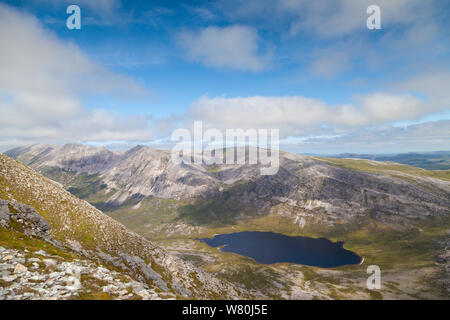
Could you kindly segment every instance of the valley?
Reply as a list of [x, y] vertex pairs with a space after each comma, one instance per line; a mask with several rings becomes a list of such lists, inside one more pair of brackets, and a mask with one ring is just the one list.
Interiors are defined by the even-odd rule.
[[[273, 176], [260, 176], [256, 165], [211, 166], [203, 165], [173, 165], [168, 160], [170, 153], [145, 147], [136, 147], [124, 153], [114, 153], [109, 150], [78, 145], [55, 146], [37, 145], [13, 150], [5, 153], [60, 184], [74, 195], [88, 202], [111, 217], [179, 259], [205, 272], [211, 277], [232, 285], [241, 298], [284, 299], [424, 299], [449, 298], [450, 181], [449, 170], [431, 171], [405, 165], [369, 160], [321, 158], [294, 155], [282, 152], [279, 172]], [[291, 236], [303, 236], [344, 242], [344, 248], [364, 257], [363, 264], [324, 268], [285, 263], [259, 264], [247, 257], [210, 247], [196, 239], [243, 231], [273, 232]], [[382, 273], [382, 289], [369, 291], [366, 287], [367, 274], [366, 270], [368, 265], [378, 265]]]

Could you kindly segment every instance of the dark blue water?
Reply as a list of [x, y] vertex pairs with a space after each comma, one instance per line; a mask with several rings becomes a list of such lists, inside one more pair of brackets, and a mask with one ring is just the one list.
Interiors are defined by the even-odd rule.
[[351, 264], [359, 264], [361, 261], [361, 257], [351, 251], [344, 249], [342, 242], [333, 242], [324, 238], [317, 239], [299, 236], [293, 237], [270, 232], [240, 232], [236, 233], [216, 235], [212, 238], [197, 239], [213, 247], [225, 246], [220, 251], [228, 252], [232, 252], [252, 258], [258, 263], [267, 264], [280, 263], [280, 262], [300, 264], [327, 268]]

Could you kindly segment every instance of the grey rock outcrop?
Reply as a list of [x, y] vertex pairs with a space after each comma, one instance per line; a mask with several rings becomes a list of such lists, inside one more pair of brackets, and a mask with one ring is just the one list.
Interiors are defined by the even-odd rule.
[[[147, 300], [176, 299], [175, 295], [169, 292], [165, 292], [149, 286], [145, 283], [136, 281], [127, 275], [98, 265], [86, 259], [80, 259], [68, 260], [63, 257], [48, 254], [44, 251], [33, 251], [14, 249], [8, 249], [0, 247], [0, 280], [2, 284], [0, 288], [0, 300], [58, 300], [87, 298], [96, 299], [108, 299], [121, 300], [138, 299]], [[44, 257], [51, 257], [54, 262], [51, 269], [46, 265]]]
[[1, 223], [5, 226], [9, 226], [12, 219], [13, 220], [19, 223], [21, 230], [24, 234], [46, 240], [50, 240], [50, 226], [48, 223], [33, 207], [16, 202], [17, 201], [0, 200], [0, 219]]

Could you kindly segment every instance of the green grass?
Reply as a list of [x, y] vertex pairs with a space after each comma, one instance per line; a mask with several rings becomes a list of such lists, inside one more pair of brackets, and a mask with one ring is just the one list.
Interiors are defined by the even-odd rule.
[[[245, 193], [250, 193], [256, 190], [257, 186], [255, 182], [239, 181], [230, 186], [226, 186], [224, 190], [217, 195], [207, 199], [196, 199], [182, 206], [178, 209], [179, 219], [195, 225], [211, 225], [217, 227], [225, 225], [232, 225], [236, 224], [241, 216], [254, 217], [257, 211], [256, 207], [250, 203], [243, 203], [239, 201], [237, 195], [241, 195]], [[265, 199], [260, 199], [258, 200], [262, 201]]]
[[[145, 235], [154, 227], [164, 223], [171, 223], [178, 217], [177, 212], [180, 202], [175, 200], [149, 197], [136, 202], [127, 201], [119, 206], [111, 206], [106, 213], [116, 220], [122, 223], [134, 231], [143, 235]], [[139, 208], [134, 208], [138, 202], [140, 202]]]
[[429, 170], [446, 170], [450, 169], [450, 151], [440, 151], [442, 152], [418, 153], [409, 153], [390, 155], [381, 155], [359, 154], [346, 154], [338, 155], [337, 158], [356, 158], [372, 160], [379, 161], [387, 161], [399, 163], [404, 164], [411, 166], [423, 168]]
[[210, 224], [218, 226], [222, 225], [233, 224], [236, 222], [236, 217], [243, 213], [250, 214], [252, 213], [252, 209], [233, 199], [226, 193], [212, 199], [199, 200], [187, 205], [181, 206], [178, 210], [179, 216], [174, 220], [183, 220], [189, 223], [192, 223], [196, 225], [203, 225]]
[[[278, 294], [273, 290], [273, 286], [274, 282], [278, 279], [278, 275], [273, 269], [269, 268], [264, 268], [250, 264], [242, 264], [233, 265], [228, 272], [222, 272], [217, 274], [218, 277], [240, 285], [249, 290], [259, 290], [264, 292], [271, 293], [272, 298], [276, 299], [280, 298]], [[288, 283], [284, 283], [284, 289], [287, 290], [290, 284]]]
[[77, 255], [72, 253], [58, 248], [44, 241], [37, 239], [28, 237], [25, 235], [17, 231], [6, 229], [0, 226], [0, 246], [4, 247], [8, 249], [24, 250], [26, 249], [32, 252], [36, 251], [43, 250], [49, 254], [54, 256], [58, 256], [66, 260], [71, 260], [81, 258]]
[[[406, 174], [423, 177], [428, 177], [435, 178], [443, 180], [450, 181], [450, 170], [437, 170], [433, 171], [407, 165], [390, 162], [377, 162], [375, 165], [374, 161], [369, 160], [349, 159], [326, 158], [320, 157], [314, 157], [314, 159], [321, 160], [328, 163], [345, 168], [359, 171], [366, 172], [392, 174], [388, 171], [395, 171]], [[396, 177], [402, 177], [401, 175]]]
[[97, 174], [76, 173], [76, 172], [66, 170], [59, 168], [54, 168], [47, 167], [38, 169], [38, 172], [48, 178], [58, 182], [64, 185], [65, 189], [77, 197], [87, 201], [92, 204], [105, 202], [114, 191], [107, 194], [105, 191], [107, 185], [103, 183], [101, 177]]
[[214, 165], [208, 166], [210, 167], [206, 170], [211, 173], [216, 172], [218, 172], [221, 168], [221, 166], [217, 164], [212, 164]]
[[366, 291], [371, 299], [374, 300], [382, 300], [383, 298], [383, 296], [379, 291], [371, 290], [366, 289]]

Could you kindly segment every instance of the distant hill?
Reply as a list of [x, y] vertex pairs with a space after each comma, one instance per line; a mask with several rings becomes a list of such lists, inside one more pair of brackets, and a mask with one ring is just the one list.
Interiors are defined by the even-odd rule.
[[400, 163], [418, 167], [423, 168], [429, 170], [450, 170], [450, 151], [436, 151], [438, 152], [416, 153], [392, 154], [379, 155], [346, 153], [330, 156], [336, 158], [355, 158], [372, 160], [379, 161], [387, 161]]

